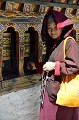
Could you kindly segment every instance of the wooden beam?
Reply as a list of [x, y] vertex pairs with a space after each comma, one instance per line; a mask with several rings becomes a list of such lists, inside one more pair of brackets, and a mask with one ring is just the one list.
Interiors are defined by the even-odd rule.
[[0, 1], [7, 2], [7, 1], [16, 2], [27, 3], [31, 4], [42, 5], [54, 7], [55, 6], [63, 8], [70, 8], [79, 9], [79, 5], [74, 5], [70, 4], [72, 5], [68, 4], [57, 3], [49, 2], [43, 2], [35, 0], [12, 0], [14, 1], [10, 0], [0, 0]]

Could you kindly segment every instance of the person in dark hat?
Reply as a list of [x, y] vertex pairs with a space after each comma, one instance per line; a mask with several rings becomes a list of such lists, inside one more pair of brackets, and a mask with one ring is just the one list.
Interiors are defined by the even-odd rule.
[[[75, 73], [77, 73], [79, 70], [79, 46], [73, 38], [74, 35], [72, 34], [74, 29], [73, 27], [73, 23], [64, 15], [60, 12], [53, 10], [50, 9], [46, 14], [44, 18], [41, 32], [42, 40], [46, 42], [47, 49], [46, 53], [46, 57], [44, 63], [44, 65], [40, 68], [39, 66], [41, 65], [37, 64], [36, 65], [37, 71], [40, 71], [41, 74], [43, 70], [52, 74], [49, 74], [49, 76], [52, 80], [51, 76], [54, 76], [54, 80], [58, 75], [60, 80], [61, 78], [61, 76], [64, 75], [69, 75]], [[68, 107], [62, 106], [55, 104], [49, 100], [47, 89], [45, 89], [44, 95], [43, 106], [40, 107], [40, 109], [39, 120], [79, 120], [79, 107]], [[69, 37], [67, 36], [71, 36], [72, 37], [68, 39], [66, 45], [66, 57], [64, 61], [64, 52], [63, 47], [65, 38]], [[38, 70], [39, 69], [41, 70]]]

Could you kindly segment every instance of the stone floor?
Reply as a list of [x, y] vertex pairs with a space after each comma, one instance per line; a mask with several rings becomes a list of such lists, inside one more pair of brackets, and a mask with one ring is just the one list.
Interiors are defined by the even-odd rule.
[[39, 114], [40, 98], [40, 85], [35, 85], [31, 87], [26, 89], [21, 90], [14, 92], [13, 92], [0, 96], [0, 120], [38, 120]]

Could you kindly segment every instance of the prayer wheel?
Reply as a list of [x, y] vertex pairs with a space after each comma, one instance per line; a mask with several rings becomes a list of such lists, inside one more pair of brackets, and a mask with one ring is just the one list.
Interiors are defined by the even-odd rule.
[[10, 51], [11, 47], [11, 34], [9, 33], [3, 33], [3, 43], [2, 41], [3, 45], [3, 53], [2, 51], [3, 55], [3, 60], [10, 60], [11, 49]]
[[25, 33], [25, 37], [24, 46], [24, 57], [29, 57], [30, 53], [30, 33]]

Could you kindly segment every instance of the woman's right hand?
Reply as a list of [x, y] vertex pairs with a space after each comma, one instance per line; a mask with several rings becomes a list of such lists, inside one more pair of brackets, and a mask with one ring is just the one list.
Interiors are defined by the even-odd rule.
[[56, 69], [55, 68], [55, 64], [57, 63], [53, 62], [49, 62], [51, 61], [47, 62], [43, 65], [43, 70], [48, 72], [49, 71]]

